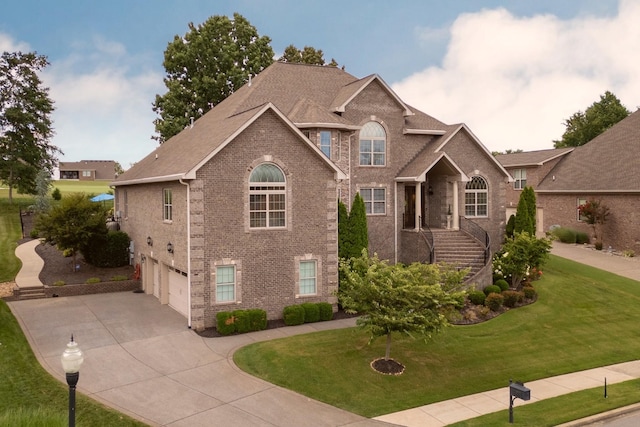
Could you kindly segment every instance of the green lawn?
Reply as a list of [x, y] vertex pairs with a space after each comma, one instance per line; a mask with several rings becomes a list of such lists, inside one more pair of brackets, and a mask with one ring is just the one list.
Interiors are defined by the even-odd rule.
[[407, 366], [402, 376], [386, 376], [375, 373], [369, 366], [370, 360], [384, 355], [384, 339], [368, 345], [368, 335], [357, 329], [328, 331], [250, 345], [236, 352], [234, 360], [244, 370], [266, 380], [335, 406], [369, 417], [375, 416], [474, 393], [504, 387], [510, 378], [526, 382], [555, 375], [637, 359], [640, 354], [640, 330], [636, 327], [640, 321], [640, 283], [574, 262], [552, 256], [545, 270], [544, 278], [536, 283], [540, 299], [534, 304], [508, 312], [490, 321], [478, 325], [450, 327], [429, 342], [395, 336], [390, 355]]
[[[0, 300], [0, 379], [0, 421], [7, 418], [12, 420], [11, 424], [1, 425], [23, 426], [33, 425], [32, 414], [40, 414], [35, 417], [51, 417], [50, 422], [42, 425], [55, 425], [60, 418], [67, 420], [68, 408], [68, 387], [48, 374], [37, 361], [16, 320], [5, 302]], [[76, 417], [78, 426], [144, 426], [145, 424], [132, 419], [81, 394], [77, 394]], [[21, 418], [24, 414], [26, 419], [16, 422], [16, 411]]]
[[58, 180], [53, 182], [54, 187], [59, 189], [63, 196], [69, 193], [80, 192], [95, 195], [103, 193], [107, 193], [112, 190], [109, 186], [109, 181], [78, 181]]
[[0, 262], [0, 283], [13, 280], [21, 267], [21, 263], [15, 255], [15, 249], [17, 246], [17, 241], [21, 238], [20, 207], [25, 208], [31, 202], [25, 199], [20, 199], [14, 200], [14, 204], [10, 205], [7, 199], [0, 199], [0, 258], [3, 262]]

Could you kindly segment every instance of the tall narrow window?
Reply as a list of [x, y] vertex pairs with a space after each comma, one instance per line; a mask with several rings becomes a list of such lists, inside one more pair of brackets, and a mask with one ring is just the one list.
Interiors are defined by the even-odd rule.
[[300, 271], [299, 276], [300, 280], [299, 287], [299, 293], [302, 295], [316, 294], [317, 270], [317, 265], [315, 260], [308, 260], [306, 261], [300, 261], [299, 267]]
[[329, 158], [331, 158], [331, 132], [329, 131], [321, 131], [320, 134], [320, 148], [325, 155]]
[[364, 125], [360, 131], [359, 150], [360, 158], [358, 163], [362, 166], [384, 166], [386, 163], [386, 133], [382, 125], [376, 122], [369, 122]]
[[164, 189], [163, 192], [163, 220], [166, 221], [172, 221], [172, 190], [170, 189]]
[[216, 267], [216, 302], [224, 302], [235, 301], [235, 287], [236, 281], [235, 266], [230, 265]]
[[249, 223], [251, 228], [284, 228], [286, 224], [286, 184], [284, 174], [278, 166], [270, 163], [265, 163], [258, 166], [252, 171], [249, 181]]
[[371, 215], [384, 215], [386, 212], [386, 188], [360, 188], [359, 192], [364, 202], [365, 206], [366, 214]]
[[488, 216], [488, 190], [486, 181], [481, 176], [475, 176], [466, 184], [465, 195], [465, 216], [470, 217], [484, 217]]
[[524, 189], [526, 186], [526, 169], [516, 169], [513, 174], [514, 180], [514, 189], [518, 190]]
[[582, 198], [578, 198], [577, 201], [577, 209], [576, 207], [577, 215], [577, 220], [581, 222], [584, 222], [588, 219], [583, 215], [581, 215], [580, 210], [579, 208], [587, 203], [587, 199]]

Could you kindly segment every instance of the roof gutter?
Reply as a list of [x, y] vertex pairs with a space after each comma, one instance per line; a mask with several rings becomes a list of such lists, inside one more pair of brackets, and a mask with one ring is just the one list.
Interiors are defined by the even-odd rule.
[[120, 186], [140, 184], [154, 183], [159, 182], [179, 181], [185, 178], [184, 174], [180, 173], [181, 174], [176, 174], [137, 179], [118, 181], [113, 181], [108, 185], [116, 187]]

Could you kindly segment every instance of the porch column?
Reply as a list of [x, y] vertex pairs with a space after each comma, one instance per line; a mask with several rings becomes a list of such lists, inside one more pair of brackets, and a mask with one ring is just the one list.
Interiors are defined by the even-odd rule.
[[456, 230], [460, 229], [459, 228], [459, 204], [458, 185], [458, 181], [453, 180], [453, 186], [453, 221], [452, 228]]
[[422, 193], [421, 187], [422, 185], [421, 181], [416, 183], [415, 208], [415, 226], [414, 230], [418, 231], [421, 226], [421, 219], [422, 203], [421, 199]]

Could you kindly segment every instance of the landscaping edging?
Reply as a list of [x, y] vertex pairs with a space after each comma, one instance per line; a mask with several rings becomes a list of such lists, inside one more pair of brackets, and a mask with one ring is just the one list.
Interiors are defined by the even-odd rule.
[[44, 286], [44, 292], [47, 297], [59, 297], [107, 293], [117, 292], [134, 291], [140, 289], [140, 280], [124, 280], [122, 281], [101, 282], [89, 284], [71, 284], [60, 286]]

